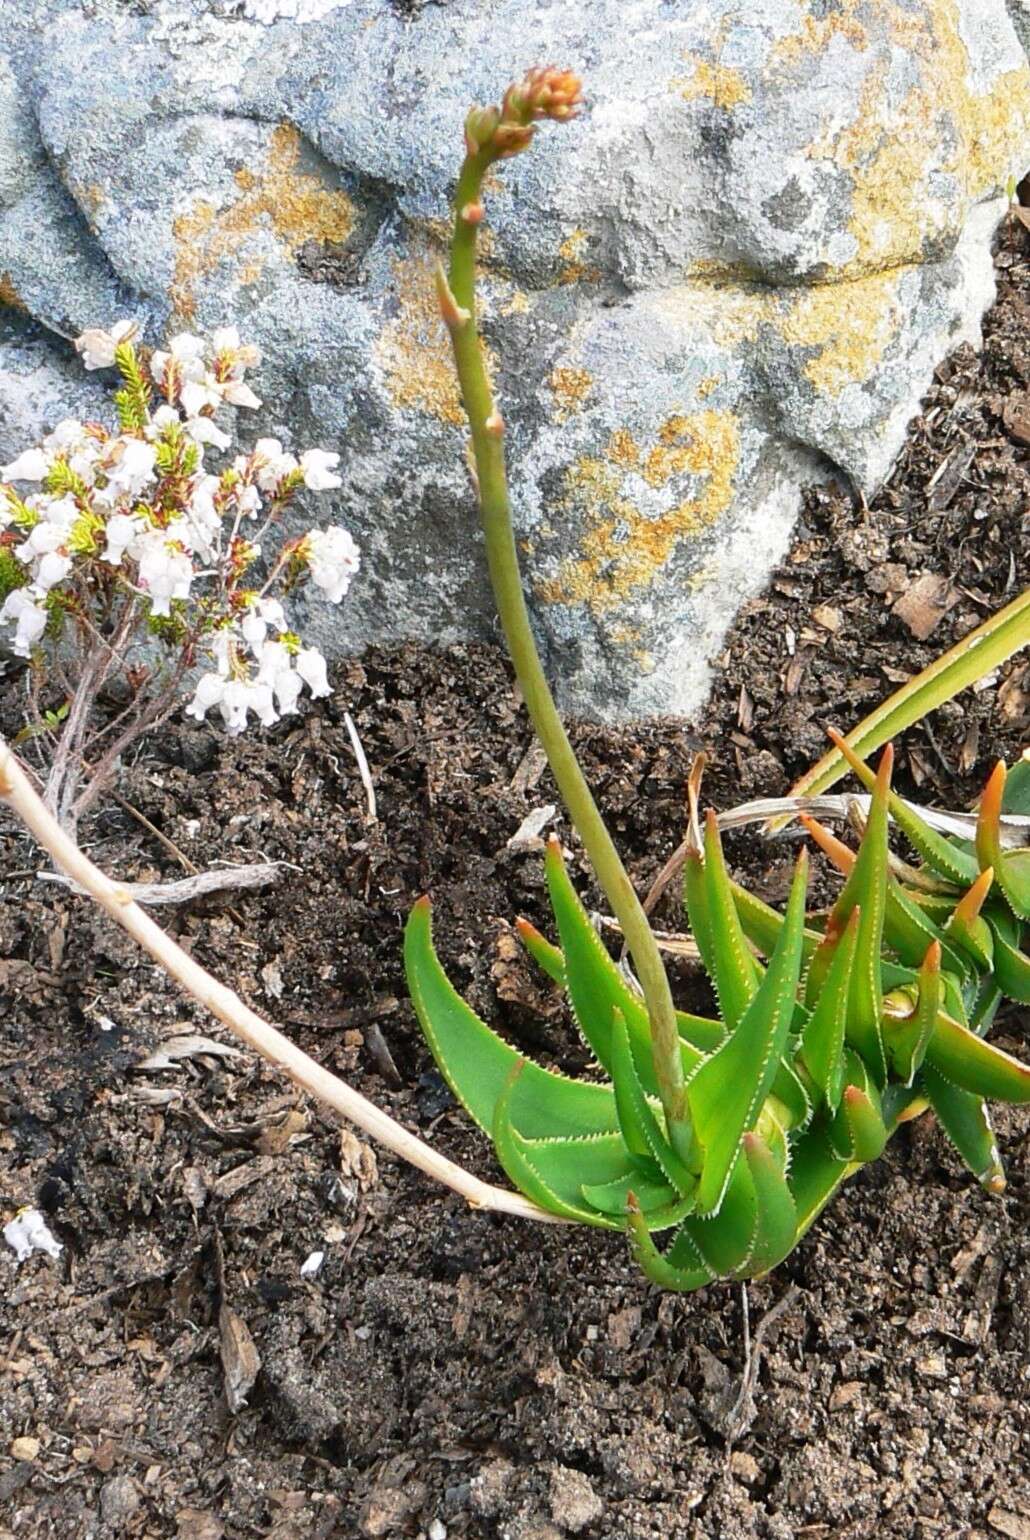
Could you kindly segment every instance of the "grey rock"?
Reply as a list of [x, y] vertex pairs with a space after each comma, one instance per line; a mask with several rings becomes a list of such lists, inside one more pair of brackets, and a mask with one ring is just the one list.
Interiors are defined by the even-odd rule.
[[[438, 641], [493, 633], [495, 622], [463, 459], [465, 428], [428, 276], [440, 245], [468, 102], [491, 100], [530, 63], [553, 59], [584, 71], [591, 107], [574, 125], [542, 131], [532, 153], [502, 167], [490, 199], [483, 281], [484, 326], [509, 429], [513, 500], [537, 632], [567, 711], [612, 719], [697, 708], [727, 624], [785, 551], [803, 485], [834, 469], [867, 495], [885, 478], [936, 364], [961, 339], [973, 340], [994, 288], [988, 251], [1008, 180], [1030, 164], [1030, 74], [1003, 0], [848, 0], [829, 8], [799, 0], [590, 0], [457, 0], [416, 10], [374, 0], [27, 0], [0, 18], [0, 276], [30, 316], [58, 335], [133, 314], [155, 342], [170, 329], [234, 323], [263, 349], [262, 413], [242, 430], [341, 450], [346, 479], [331, 508], [363, 544], [364, 570], [340, 612], [302, 605], [297, 619], [332, 652], [408, 637]], [[77, 399], [64, 345], [22, 337], [0, 340], [0, 440], [22, 431], [30, 406], [12, 423], [4, 379], [26, 373], [25, 348], [40, 350], [35, 395], [43, 415]]]
[[0, 308], [0, 463], [5, 463], [64, 418], [73, 414], [83, 418], [94, 418], [104, 414], [110, 398], [96, 378], [85, 375], [71, 345], [43, 332], [43, 328], [12, 308]]
[[103, 1484], [100, 1494], [100, 1509], [101, 1517], [109, 1534], [120, 1534], [125, 1531], [140, 1509], [141, 1499], [135, 1483], [129, 1475], [117, 1475], [110, 1478]]

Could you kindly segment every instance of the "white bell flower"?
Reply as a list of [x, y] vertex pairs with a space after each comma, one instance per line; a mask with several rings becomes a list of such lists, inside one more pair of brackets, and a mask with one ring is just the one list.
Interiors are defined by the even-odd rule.
[[107, 472], [109, 487], [127, 496], [137, 495], [147, 485], [155, 479], [156, 446], [142, 440], [129, 437], [123, 437], [115, 442], [114, 452], [115, 460]]
[[[286, 629], [284, 610], [280, 602], [273, 599], [258, 598], [243, 618], [240, 628], [242, 636], [257, 657], [264, 659], [263, 649], [269, 627], [273, 626], [280, 632]], [[259, 677], [265, 677], [262, 671]]]
[[258, 681], [231, 680], [225, 686], [219, 707], [229, 733], [235, 737], [246, 729], [248, 712], [253, 709], [263, 726], [273, 725], [278, 719], [270, 686]]
[[265, 683], [256, 680], [248, 683], [248, 708], [254, 711], [262, 726], [272, 726], [280, 719], [274, 705], [272, 688]]
[[222, 384], [221, 394], [224, 400], [230, 405], [255, 409], [261, 407], [261, 401], [250, 387], [242, 379], [231, 378]]
[[184, 332], [175, 335], [169, 342], [169, 353], [184, 370], [188, 367], [195, 368], [198, 364], [202, 366], [205, 347], [204, 339], [192, 333]]
[[41, 556], [34, 575], [34, 586], [42, 593], [47, 593], [53, 587], [64, 580], [72, 566], [72, 557], [57, 551], [53, 551]]
[[200, 445], [209, 444], [223, 450], [229, 447], [231, 440], [230, 435], [218, 427], [210, 417], [200, 416], [190, 416], [185, 425], [185, 431], [194, 442]]
[[338, 526], [331, 526], [325, 530], [314, 530], [305, 538], [303, 549], [307, 557], [313, 583], [324, 590], [329, 603], [339, 603], [348, 590], [352, 577], [360, 568], [360, 552], [349, 532]]
[[196, 418], [207, 409], [215, 410], [221, 405], [223, 397], [223, 388], [213, 375], [207, 373], [198, 379], [187, 379], [183, 385], [180, 395], [181, 405], [188, 418]]
[[115, 513], [108, 518], [105, 529], [106, 545], [101, 559], [113, 566], [119, 566], [122, 562], [126, 549], [145, 526], [140, 519], [127, 514]]
[[196, 685], [193, 697], [185, 709], [185, 714], [201, 722], [206, 720], [207, 711], [220, 704], [224, 694], [227, 681], [220, 673], [208, 672], [201, 676]]
[[117, 322], [108, 332], [102, 329], [87, 329], [74, 341], [75, 348], [80, 354], [87, 372], [114, 366], [116, 348], [121, 343], [132, 338], [137, 330], [136, 322], [129, 320]]
[[59, 521], [53, 522], [48, 519], [42, 519], [31, 530], [15, 553], [22, 562], [27, 564], [34, 559], [55, 551], [64, 544], [67, 537], [67, 531]]
[[87, 435], [81, 421], [71, 418], [67, 418], [58, 423], [50, 434], [46, 435], [43, 440], [44, 448], [62, 453], [80, 444]]
[[300, 466], [303, 472], [305, 484], [310, 490], [319, 491], [342, 487], [342, 479], [332, 473], [333, 468], [339, 464], [340, 455], [316, 448], [303, 452], [300, 457]]
[[206, 561], [213, 556], [216, 538], [221, 527], [221, 519], [214, 501], [220, 486], [219, 478], [212, 475], [201, 475], [194, 478], [186, 507], [189, 535], [185, 542], [192, 549], [201, 552]]
[[331, 693], [328, 681], [326, 660], [316, 647], [301, 648], [296, 657], [296, 671], [307, 685], [313, 698], [325, 697]]
[[180, 426], [180, 416], [178, 410], [168, 403], [164, 403], [155, 409], [144, 431], [146, 438], [156, 440], [162, 437], [166, 429], [173, 425]]
[[279, 440], [271, 438], [263, 438], [256, 442], [251, 458], [254, 469], [254, 479], [258, 487], [264, 492], [273, 492], [283, 477], [298, 468], [298, 463], [295, 457], [284, 450]]
[[174, 599], [188, 599], [194, 572], [193, 565], [188, 553], [170, 540], [166, 531], [153, 530], [140, 537], [136, 544], [136, 553], [140, 584], [151, 598], [151, 613], [155, 616], [167, 616], [170, 612], [170, 601]]
[[276, 673], [272, 682], [272, 686], [280, 714], [285, 716], [296, 712], [298, 700], [303, 688], [303, 681], [297, 671], [288, 666]]
[[7, 481], [25, 481], [40, 482], [44, 480], [50, 469], [50, 459], [41, 448], [36, 447], [24, 451], [6, 466], [0, 466], [0, 478]]
[[15, 623], [17, 628], [11, 646], [16, 655], [29, 658], [33, 646], [42, 635], [46, 627], [48, 616], [45, 606], [31, 590], [20, 588], [12, 591], [7, 597], [0, 611], [0, 622]]

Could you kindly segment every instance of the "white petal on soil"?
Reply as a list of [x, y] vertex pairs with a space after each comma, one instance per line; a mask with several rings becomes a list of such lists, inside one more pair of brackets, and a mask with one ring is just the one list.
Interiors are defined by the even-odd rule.
[[3, 1238], [15, 1252], [18, 1263], [25, 1261], [34, 1250], [44, 1251], [56, 1260], [60, 1255], [62, 1247], [50, 1231], [42, 1214], [36, 1208], [24, 1208], [3, 1228]]

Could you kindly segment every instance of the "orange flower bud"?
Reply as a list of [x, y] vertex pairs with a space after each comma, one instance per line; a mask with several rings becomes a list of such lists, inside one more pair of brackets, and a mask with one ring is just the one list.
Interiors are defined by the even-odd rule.
[[518, 94], [526, 104], [533, 119], [549, 118], [556, 121], [566, 121], [575, 116], [582, 101], [582, 82], [574, 72], [548, 67], [530, 70], [518, 88]]
[[535, 122], [545, 119], [561, 122], [574, 118], [582, 101], [580, 78], [574, 73], [550, 67], [541, 67], [529, 71], [522, 80], [508, 87], [500, 108], [473, 108], [466, 119], [465, 132], [466, 147], [471, 156], [489, 148], [497, 159], [510, 157], [525, 149], [532, 140]]

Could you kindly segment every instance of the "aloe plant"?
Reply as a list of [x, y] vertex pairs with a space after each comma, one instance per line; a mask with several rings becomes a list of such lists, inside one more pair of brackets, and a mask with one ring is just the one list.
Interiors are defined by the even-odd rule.
[[[528, 1061], [470, 1009], [450, 983], [433, 948], [429, 898], [418, 901], [406, 926], [405, 963], [413, 1003], [431, 1051], [457, 1099], [490, 1138], [509, 1180], [543, 1210], [569, 1222], [624, 1231], [645, 1274], [663, 1287], [681, 1290], [765, 1273], [791, 1251], [837, 1188], [863, 1164], [876, 1159], [899, 1124], [932, 1107], [967, 1165], [990, 1191], [1005, 1183], [984, 1100], [1030, 1102], [1030, 1069], [985, 1039], [1002, 994], [1030, 1002], [1030, 962], [1021, 945], [1030, 914], [1030, 851], [1002, 848], [1001, 814], [1030, 809], [1030, 764], [994, 771], [983, 796], [975, 843], [939, 835], [891, 790], [893, 751], [888, 744], [875, 775], [841, 738], [833, 741], [873, 795], [857, 852], [809, 819], [808, 830], [846, 877], [838, 899], [826, 915], [806, 914], [807, 854], [801, 853], [783, 915], [731, 882], [715, 817], [692, 818], [684, 884], [688, 919], [720, 1006], [713, 1019], [676, 1011], [657, 943], [565, 736], [533, 642], [517, 562], [506, 483], [502, 423], [485, 368], [476, 324], [475, 253], [484, 176], [494, 163], [526, 148], [540, 119], [568, 120], [580, 105], [579, 81], [561, 71], [537, 70], [509, 89], [500, 108], [473, 109], [466, 122], [466, 155], [458, 185], [449, 272], [438, 273], [438, 290], [470, 422], [488, 561], [501, 620], [529, 713], [593, 868], [625, 935], [641, 991], [629, 983], [597, 937], [552, 838], [544, 861], [558, 944], [521, 920], [518, 931], [532, 960], [565, 991], [575, 1022], [605, 1078], [575, 1080]], [[887, 843], [892, 818], [921, 858], [918, 869], [897, 862]], [[659, 1232], [672, 1232], [663, 1251], [654, 1240]]]
[[[487, 1134], [510, 1181], [541, 1207], [572, 1222], [628, 1231], [634, 1254], [648, 1276], [663, 1287], [690, 1291], [716, 1279], [752, 1277], [770, 1270], [791, 1251], [837, 1188], [863, 1164], [876, 1159], [899, 1125], [931, 1107], [963, 1160], [989, 1192], [1003, 1191], [1004, 1174], [985, 1102], [1030, 1103], [1030, 1069], [985, 1038], [1002, 997], [1030, 1004], [1030, 959], [1021, 947], [1030, 912], [1030, 850], [1001, 848], [1001, 812], [1030, 815], [1030, 762], [994, 770], [982, 799], [975, 844], [943, 837], [891, 791], [892, 750], [888, 745], [875, 776], [844, 744], [843, 752], [873, 796], [857, 852], [806, 816], [808, 830], [846, 879], [830, 912], [806, 915], [807, 856], [802, 851], [783, 916], [730, 880], [714, 814], [689, 850], [684, 885], [688, 919], [719, 1003], [718, 1019], [676, 1012], [677, 1033], [692, 1141], [686, 1159], [673, 1146], [661, 1105], [647, 1007], [604, 948], [568, 877], [557, 838], [548, 845], [545, 874], [559, 942], [555, 946], [525, 920], [516, 927], [531, 958], [565, 991], [575, 1022], [607, 1079], [573, 1080], [528, 1061], [476, 1016], [448, 981], [433, 948], [428, 898], [417, 903], [408, 923], [404, 953], [412, 997], [429, 1046], [454, 1095]], [[892, 861], [887, 839], [893, 819], [922, 859], [915, 870]], [[652, 1237], [665, 1229], [675, 1233], [664, 1253]]]

